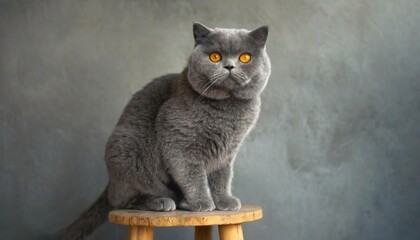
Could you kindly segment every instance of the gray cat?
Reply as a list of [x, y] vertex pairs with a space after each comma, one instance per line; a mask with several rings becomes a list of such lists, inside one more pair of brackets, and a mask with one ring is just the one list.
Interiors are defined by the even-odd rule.
[[193, 30], [195, 45], [187, 66], [181, 74], [169, 74], [156, 79], [135, 94], [126, 107], [106, 146], [106, 161], [109, 177], [108, 186], [96, 202], [68, 227], [57, 233], [54, 239], [83, 239], [106, 220], [107, 211], [116, 208], [124, 208], [163, 211], [172, 211], [178, 208], [194, 211], [237, 210], [242, 206], [240, 200], [231, 194], [232, 167], [238, 148], [257, 120], [260, 109], [260, 95], [266, 84], [270, 74], [270, 62], [265, 46], [269, 27], [264, 26], [253, 31], [234, 29], [212, 29], [198, 23], [193, 23]]

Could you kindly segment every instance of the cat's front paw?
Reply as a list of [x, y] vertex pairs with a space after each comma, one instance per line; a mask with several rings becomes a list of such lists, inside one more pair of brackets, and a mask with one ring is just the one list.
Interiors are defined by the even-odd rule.
[[148, 203], [148, 208], [149, 206], [150, 210], [157, 211], [172, 211], [176, 210], [176, 205], [174, 200], [170, 198], [165, 197], [162, 197], [154, 199]]
[[202, 199], [204, 200], [190, 201], [186, 202], [185, 200], [181, 202], [180, 207], [180, 208], [192, 211], [196, 211], [200, 212], [211, 211], [215, 210], [215, 205], [212, 199]]
[[220, 198], [215, 201], [216, 208], [219, 210], [226, 211], [235, 211], [240, 209], [241, 207], [241, 202], [239, 198], [232, 196], [227, 196]]

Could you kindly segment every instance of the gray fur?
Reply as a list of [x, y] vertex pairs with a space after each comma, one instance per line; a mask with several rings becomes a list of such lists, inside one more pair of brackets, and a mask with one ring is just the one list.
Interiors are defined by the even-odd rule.
[[[270, 62], [265, 49], [268, 27], [262, 27], [251, 32], [243, 29], [212, 29], [198, 23], [194, 23], [193, 30], [195, 45], [186, 67], [182, 73], [165, 75], [154, 80], [134, 95], [124, 110], [106, 146], [106, 161], [109, 177], [109, 184], [101, 200], [110, 204], [100, 209], [94, 205], [92, 210], [105, 212], [112, 208], [125, 208], [164, 211], [172, 211], [178, 208], [195, 211], [230, 210], [238, 210], [241, 206], [240, 200], [231, 194], [231, 184], [233, 173], [232, 166], [240, 144], [256, 122], [260, 109], [260, 95], [264, 88], [270, 74]], [[104, 217], [97, 212], [83, 216], [68, 228], [61, 231], [58, 239], [82, 239], [93, 230], [88, 227], [104, 220], [84, 219], [88, 216]], [[221, 61], [217, 63], [210, 61], [209, 54], [216, 51], [222, 55]], [[239, 56], [243, 53], [251, 53], [251, 61], [247, 63], [239, 62]], [[223, 67], [227, 65], [233, 66], [232, 71]]]

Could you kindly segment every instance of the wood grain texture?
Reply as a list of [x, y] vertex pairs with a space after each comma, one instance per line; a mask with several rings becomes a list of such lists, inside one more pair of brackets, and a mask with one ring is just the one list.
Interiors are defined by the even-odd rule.
[[220, 240], [244, 240], [242, 228], [242, 225], [240, 224], [232, 224], [230, 225], [220, 225], [219, 228], [219, 236]]
[[129, 210], [120, 209], [111, 211], [108, 216], [108, 220], [112, 223], [126, 225], [148, 226], [155, 227], [186, 226], [204, 226], [215, 225], [236, 224], [246, 222], [255, 221], [261, 219], [263, 215], [262, 207], [254, 205], [243, 205], [241, 209], [237, 211], [223, 211], [201, 212], [182, 211], [178, 210], [171, 212], [157, 212], [151, 211]]
[[131, 240], [153, 240], [154, 234], [154, 229], [153, 227], [145, 226], [130, 226], [129, 229], [129, 234], [128, 239]]

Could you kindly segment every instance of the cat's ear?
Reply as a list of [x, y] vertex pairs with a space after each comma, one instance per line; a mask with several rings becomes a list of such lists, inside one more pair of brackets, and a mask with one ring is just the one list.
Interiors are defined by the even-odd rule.
[[201, 38], [204, 38], [208, 36], [213, 30], [200, 23], [196, 22], [194, 23], [193, 24], [193, 32], [195, 43], [198, 44], [197, 40]]
[[261, 27], [256, 29], [250, 32], [249, 35], [260, 47], [263, 47], [265, 44], [267, 39], [268, 33], [268, 26], [263, 26]]

